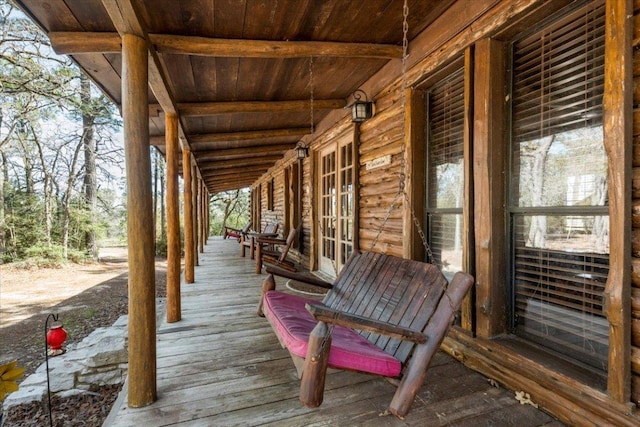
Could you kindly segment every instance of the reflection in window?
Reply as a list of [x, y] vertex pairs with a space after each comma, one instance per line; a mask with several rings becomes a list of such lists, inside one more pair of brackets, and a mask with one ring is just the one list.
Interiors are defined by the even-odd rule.
[[462, 66], [444, 79], [435, 84], [426, 92], [427, 122], [427, 180], [426, 217], [429, 244], [435, 260], [443, 273], [450, 279], [455, 272], [462, 270], [462, 216], [464, 175], [463, 162], [464, 110], [464, 75]]
[[512, 323], [515, 334], [576, 360], [606, 371], [608, 351], [608, 323], [603, 314], [603, 293], [608, 273], [609, 229], [607, 202], [607, 160], [603, 142], [602, 112], [604, 47], [604, 1], [593, 1], [581, 9], [562, 16], [558, 20], [515, 41], [512, 46], [512, 123], [510, 193]]

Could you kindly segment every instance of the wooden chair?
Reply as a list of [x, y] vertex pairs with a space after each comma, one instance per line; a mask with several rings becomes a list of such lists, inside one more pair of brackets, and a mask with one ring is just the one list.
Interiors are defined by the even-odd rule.
[[473, 277], [463, 272], [456, 273], [449, 284], [435, 265], [369, 252], [354, 254], [341, 271], [328, 293], [322, 302], [275, 290], [274, 273], [304, 282], [304, 276], [297, 277], [297, 273], [267, 268], [270, 274], [264, 282], [258, 313], [266, 316], [282, 345], [288, 349], [301, 378], [300, 401], [307, 406], [314, 407], [322, 404], [327, 367], [370, 373], [400, 379], [398, 387], [388, 409], [399, 418], [406, 417], [417, 392], [424, 381], [429, 364], [448, 331], [465, 295], [474, 283]]
[[224, 226], [223, 239], [225, 239], [228, 237], [233, 237], [237, 239], [239, 243], [241, 239], [241, 238], [244, 234], [248, 233], [253, 222], [249, 221], [242, 229], [232, 228], [233, 227]]
[[250, 248], [250, 259], [255, 259], [255, 239], [258, 237], [277, 237], [277, 233], [279, 225], [278, 223], [270, 223], [265, 226], [265, 230], [261, 233], [253, 231], [249, 231], [241, 237], [241, 256], [244, 257], [246, 256], [246, 248]]
[[[295, 263], [287, 259], [287, 255], [295, 240], [300, 230], [300, 227], [291, 229], [286, 239], [282, 239], [265, 237], [256, 237], [256, 274], [261, 274], [262, 267], [263, 263], [273, 264], [278, 267], [292, 271], [296, 271]], [[283, 248], [278, 251], [276, 248], [280, 246]]]

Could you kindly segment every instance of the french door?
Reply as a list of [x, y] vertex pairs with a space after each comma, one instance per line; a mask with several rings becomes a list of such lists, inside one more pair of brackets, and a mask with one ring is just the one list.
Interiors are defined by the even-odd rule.
[[349, 132], [337, 141], [320, 151], [318, 172], [319, 176], [320, 189], [318, 210], [319, 214], [319, 270], [323, 273], [335, 277], [353, 251], [354, 229], [354, 205], [355, 201], [354, 192], [353, 142]]

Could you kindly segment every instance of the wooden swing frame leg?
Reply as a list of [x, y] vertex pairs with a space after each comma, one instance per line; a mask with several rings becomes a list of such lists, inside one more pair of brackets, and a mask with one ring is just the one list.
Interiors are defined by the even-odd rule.
[[301, 403], [308, 407], [314, 408], [320, 406], [323, 400], [325, 381], [328, 364], [331, 345], [331, 331], [325, 322], [319, 322], [314, 328], [309, 336], [307, 354], [304, 364], [299, 396]]
[[264, 297], [267, 292], [271, 290], [275, 290], [276, 286], [275, 280], [272, 274], [269, 274], [267, 278], [263, 282], [262, 289], [257, 309], [257, 313], [260, 317], [264, 317], [263, 306], [264, 301]]

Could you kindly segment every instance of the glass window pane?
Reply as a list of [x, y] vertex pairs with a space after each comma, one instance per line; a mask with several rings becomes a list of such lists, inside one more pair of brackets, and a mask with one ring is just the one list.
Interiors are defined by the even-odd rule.
[[451, 279], [456, 272], [463, 270], [462, 265], [462, 258], [463, 254], [462, 247], [462, 214], [434, 214], [430, 216], [429, 225], [429, 235], [430, 247], [436, 263], [447, 278]]
[[428, 145], [427, 154], [429, 175], [428, 180], [428, 206], [433, 209], [452, 208], [462, 207], [461, 201], [463, 197], [463, 148], [464, 126], [464, 76], [463, 69], [461, 68], [442, 81], [437, 83], [429, 90], [427, 98], [428, 122]]
[[[519, 215], [514, 218], [513, 232], [514, 236], [514, 310], [516, 327], [519, 334], [544, 343], [553, 349], [603, 370], [607, 369], [608, 339], [608, 323], [603, 313], [603, 294], [608, 274], [609, 256], [602, 246], [601, 224], [608, 218], [599, 216], [535, 216]], [[545, 242], [533, 242], [531, 229], [543, 227], [547, 230]]]

